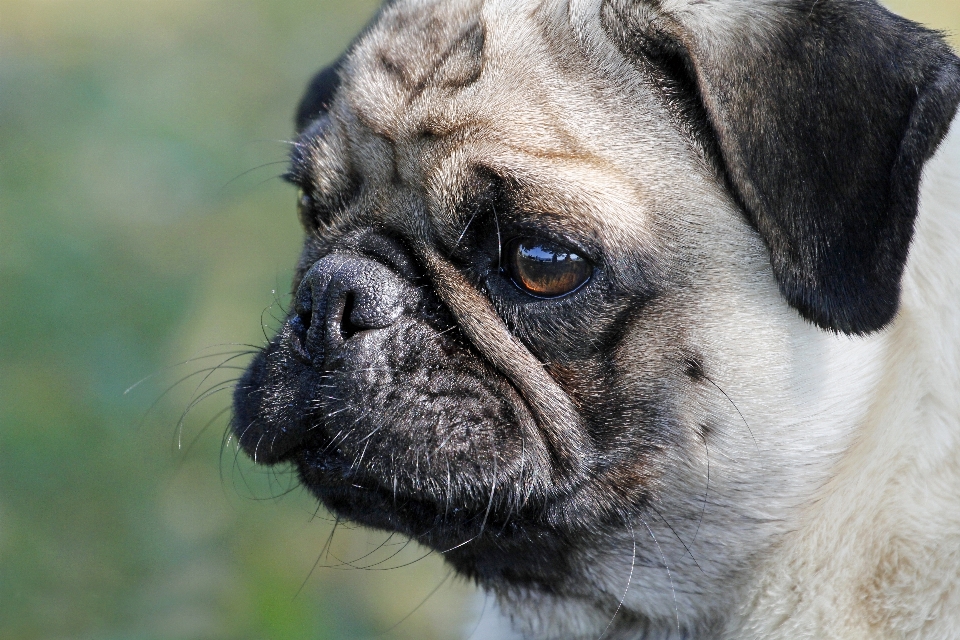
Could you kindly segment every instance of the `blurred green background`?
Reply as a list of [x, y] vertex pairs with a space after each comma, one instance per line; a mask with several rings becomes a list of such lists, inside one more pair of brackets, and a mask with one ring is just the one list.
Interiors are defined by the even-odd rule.
[[[243, 344], [260, 344], [277, 323], [299, 244], [293, 190], [280, 182], [295, 103], [312, 72], [338, 55], [377, 7], [375, 0], [0, 0], [0, 639], [272, 639], [455, 638], [477, 618], [471, 587], [450, 576], [440, 561], [405, 541], [341, 524], [337, 526], [293, 484], [288, 472], [256, 469], [224, 442], [230, 381], [246, 360]], [[960, 0], [896, 0], [893, 8], [930, 25], [960, 33]], [[152, 376], [125, 395], [133, 382]]]

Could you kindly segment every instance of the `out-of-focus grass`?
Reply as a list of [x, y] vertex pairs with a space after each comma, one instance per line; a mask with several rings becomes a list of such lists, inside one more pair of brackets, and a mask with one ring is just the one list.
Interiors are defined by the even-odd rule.
[[[433, 557], [395, 571], [382, 570], [420, 557], [422, 551], [385, 536], [342, 526], [311, 574], [333, 525], [310, 498], [291, 488], [289, 476], [254, 468], [222, 445], [231, 368], [205, 381], [198, 374], [163, 396], [173, 382], [224, 360], [241, 343], [261, 344], [265, 325], [275, 326], [299, 243], [291, 190], [274, 179], [280, 173], [295, 102], [311, 72], [336, 56], [376, 8], [374, 0], [0, 0], [0, 637], [5, 639], [346, 638], [455, 638], [468, 589], [452, 579], [406, 621], [391, 630], [446, 576], [446, 569]], [[954, 33], [960, 32], [960, 2], [897, 0], [891, 6]], [[176, 425], [192, 394], [221, 388], [190, 412], [180, 430]], [[360, 561], [371, 569], [323, 568], [373, 553]], [[160, 371], [127, 395], [131, 383]], [[197, 355], [203, 359], [162, 370]]]

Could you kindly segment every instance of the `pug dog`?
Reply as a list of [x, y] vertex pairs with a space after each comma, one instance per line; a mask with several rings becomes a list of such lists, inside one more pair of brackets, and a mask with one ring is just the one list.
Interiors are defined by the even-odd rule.
[[306, 233], [288, 317], [236, 386], [233, 431], [242, 449], [260, 464], [292, 464], [304, 485], [337, 517], [410, 536], [491, 594], [519, 637], [544, 640], [642, 639], [960, 638], [960, 125], [953, 124], [960, 99], [960, 62], [940, 36], [865, 0], [400, 0], [389, 2], [337, 63], [314, 78], [300, 106], [288, 180], [300, 188], [299, 215]]

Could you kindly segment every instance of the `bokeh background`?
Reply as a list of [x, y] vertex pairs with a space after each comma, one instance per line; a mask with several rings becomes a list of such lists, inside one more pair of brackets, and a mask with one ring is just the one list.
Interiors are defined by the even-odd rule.
[[[377, 8], [373, 0], [0, 0], [0, 637], [5, 640], [96, 639], [444, 639], [466, 636], [481, 613], [473, 588], [453, 577], [436, 557], [401, 539], [335, 522], [295, 485], [288, 471], [255, 469], [224, 441], [231, 379], [280, 318], [299, 241], [292, 189], [280, 182], [295, 103], [312, 72], [337, 56]], [[952, 33], [952, 43], [960, 44], [960, 0], [890, 0], [894, 10]]]

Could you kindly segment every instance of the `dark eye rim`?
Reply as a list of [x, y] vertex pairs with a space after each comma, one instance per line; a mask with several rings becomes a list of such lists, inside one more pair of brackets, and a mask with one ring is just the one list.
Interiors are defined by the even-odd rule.
[[301, 224], [305, 229], [310, 230], [315, 229], [319, 227], [319, 216], [317, 210], [317, 201], [313, 194], [303, 187], [298, 187], [297, 203], [296, 204], [297, 214]]
[[[525, 296], [538, 300], [551, 301], [567, 298], [585, 288], [594, 278], [596, 271], [596, 265], [585, 252], [574, 244], [564, 241], [554, 239], [548, 235], [534, 234], [515, 235], [502, 243], [501, 257], [499, 270], [502, 276], [519, 292]], [[586, 263], [589, 269], [587, 276], [574, 288], [561, 294], [553, 296], [538, 295], [517, 282], [510, 270], [510, 264], [509, 255], [512, 249], [516, 247], [521, 241], [530, 241], [548, 244], [574, 254]]]

